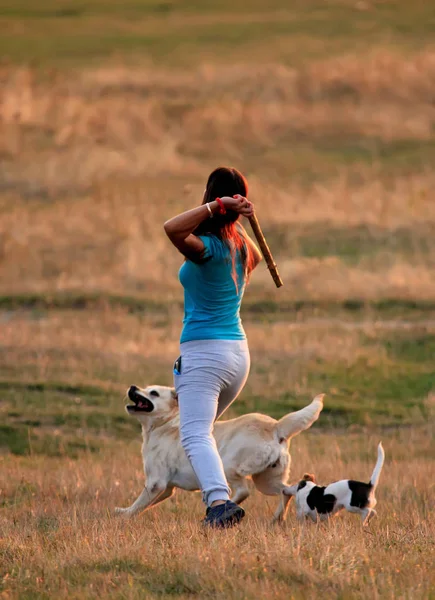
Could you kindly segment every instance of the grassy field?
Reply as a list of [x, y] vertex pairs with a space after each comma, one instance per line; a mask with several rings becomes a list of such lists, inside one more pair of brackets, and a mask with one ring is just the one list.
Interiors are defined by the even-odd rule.
[[136, 61], [145, 59], [170, 65], [191, 65], [198, 60], [198, 55], [214, 63], [239, 61], [272, 62], [294, 64], [331, 54], [338, 55], [351, 51], [364, 53], [368, 46], [380, 45], [406, 53], [418, 50], [433, 42], [435, 16], [432, 4], [419, 0], [411, 5], [404, 0], [377, 2], [330, 0], [327, 5], [321, 0], [294, 0], [290, 3], [283, 0], [271, 0], [266, 6], [257, 0], [231, 2], [227, 0], [201, 2], [197, 0], [127, 0], [121, 3], [116, 0], [45, 0], [37, 5], [31, 0], [0, 0], [0, 24], [2, 28], [0, 51], [13, 61], [31, 60], [44, 64], [74, 64], [96, 60], [114, 55]]
[[[435, 204], [432, 198], [435, 181], [435, 10], [431, 2], [378, 1], [259, 1], [91, 0], [0, 0], [0, 519], [0, 598], [279, 598], [433, 598], [435, 545], [433, 490], [435, 391]], [[353, 516], [344, 514], [326, 527], [299, 527], [292, 508], [283, 528], [268, 525], [277, 500], [253, 494], [247, 502], [248, 519], [238, 531], [204, 534], [198, 525], [203, 511], [199, 496], [182, 493], [131, 523], [118, 522], [112, 508], [132, 502], [143, 484], [138, 424], [123, 411], [128, 385], [171, 384], [182, 319], [182, 297], [177, 275], [181, 260], [164, 236], [162, 224], [168, 217], [199, 202], [208, 172], [220, 164], [232, 164], [248, 175], [250, 194], [286, 285], [277, 291], [264, 264], [259, 267], [247, 289], [242, 313], [253, 359], [250, 379], [228, 416], [259, 411], [278, 417], [305, 404], [317, 393], [326, 392], [325, 408], [314, 428], [293, 441], [292, 481], [308, 470], [324, 482], [343, 477], [367, 479], [372, 470], [378, 441], [383, 440], [387, 458], [378, 493], [378, 517], [365, 532]]]
[[[317, 598], [321, 593], [336, 598], [430, 598], [434, 587], [433, 558], [434, 516], [430, 490], [427, 485], [433, 470], [433, 460], [430, 456], [434, 428], [401, 429], [381, 434], [388, 454], [379, 493], [378, 519], [364, 532], [357, 517], [346, 515], [325, 526], [298, 526], [292, 514], [282, 528], [269, 525], [276, 500], [255, 494], [246, 503], [248, 518], [237, 531], [203, 533], [199, 525], [202, 512], [199, 497], [182, 492], [158, 509], [127, 523], [113, 518], [110, 507], [126, 504], [136, 496], [141, 484], [142, 475], [138, 440], [121, 440], [98, 456], [89, 451], [84, 452], [79, 460], [42, 457], [2, 457], [2, 535], [5, 541], [2, 550], [1, 573], [4, 598], [189, 598], [193, 597], [228, 598]], [[333, 436], [313, 430], [294, 441], [292, 454], [295, 474], [313, 466], [326, 480], [351, 474], [367, 479], [372, 470], [379, 433], [364, 434], [345, 432]]]

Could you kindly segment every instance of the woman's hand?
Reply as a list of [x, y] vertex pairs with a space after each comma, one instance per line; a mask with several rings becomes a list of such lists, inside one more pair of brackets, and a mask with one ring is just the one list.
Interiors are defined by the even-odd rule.
[[227, 196], [221, 197], [221, 201], [223, 202], [224, 206], [227, 210], [231, 210], [240, 214], [248, 218], [254, 214], [254, 207], [253, 203], [243, 196], [237, 194], [232, 197]]

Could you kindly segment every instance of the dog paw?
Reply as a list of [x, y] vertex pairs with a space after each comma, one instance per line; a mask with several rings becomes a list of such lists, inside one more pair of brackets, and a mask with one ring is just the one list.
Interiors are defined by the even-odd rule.
[[130, 516], [129, 512], [127, 508], [123, 508], [117, 507], [114, 510], [114, 512], [115, 516], [119, 517], [123, 517], [124, 519], [128, 519]]

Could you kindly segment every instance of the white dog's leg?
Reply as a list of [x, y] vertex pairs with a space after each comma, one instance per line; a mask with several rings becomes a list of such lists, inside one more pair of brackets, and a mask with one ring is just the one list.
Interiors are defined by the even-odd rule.
[[325, 522], [329, 520], [333, 515], [333, 513], [324, 513], [322, 514], [316, 514], [316, 521]]
[[361, 516], [363, 525], [368, 525], [370, 521], [373, 517], [377, 515], [376, 511], [374, 509], [366, 508], [361, 510]]
[[[168, 497], [172, 494], [172, 488], [167, 488], [165, 484], [156, 483], [150, 486], [145, 486], [141, 493], [134, 503], [129, 508], [115, 508], [115, 515], [121, 515], [126, 518], [129, 518], [162, 500]], [[159, 498], [164, 495], [166, 497]]]
[[273, 523], [278, 522], [282, 522], [285, 520], [288, 508], [289, 503], [293, 496], [290, 494], [284, 494], [284, 489], [280, 496], [280, 502], [273, 517], [272, 521]]
[[318, 514], [316, 510], [310, 510], [308, 514], [306, 515], [315, 523], [317, 523], [319, 521]]
[[152, 506], [153, 507], [165, 500], [169, 498], [173, 495], [175, 490], [174, 487], [167, 487], [165, 491], [153, 501], [150, 507]]
[[372, 520], [372, 518], [377, 516], [377, 513], [375, 509], [371, 509], [371, 511], [368, 517], [367, 524]]
[[241, 478], [233, 479], [229, 478], [228, 483], [233, 493], [231, 500], [232, 501], [237, 504], [240, 504], [249, 497], [249, 489], [245, 478]]

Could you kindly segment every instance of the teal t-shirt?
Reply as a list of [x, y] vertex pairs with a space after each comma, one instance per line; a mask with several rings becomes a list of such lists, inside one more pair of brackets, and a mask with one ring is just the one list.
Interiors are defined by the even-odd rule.
[[240, 308], [245, 286], [243, 267], [240, 256], [236, 255], [236, 270], [238, 278], [238, 290], [232, 277], [232, 263], [230, 250], [225, 243], [215, 236], [211, 235], [198, 236], [203, 241], [205, 248], [204, 258], [209, 260], [201, 264], [197, 264], [189, 260], [185, 261], [179, 271], [179, 278], [184, 290], [184, 312], [183, 327], [180, 343], [196, 340], [212, 339], [229, 340], [240, 340], [246, 338], [240, 316]]

